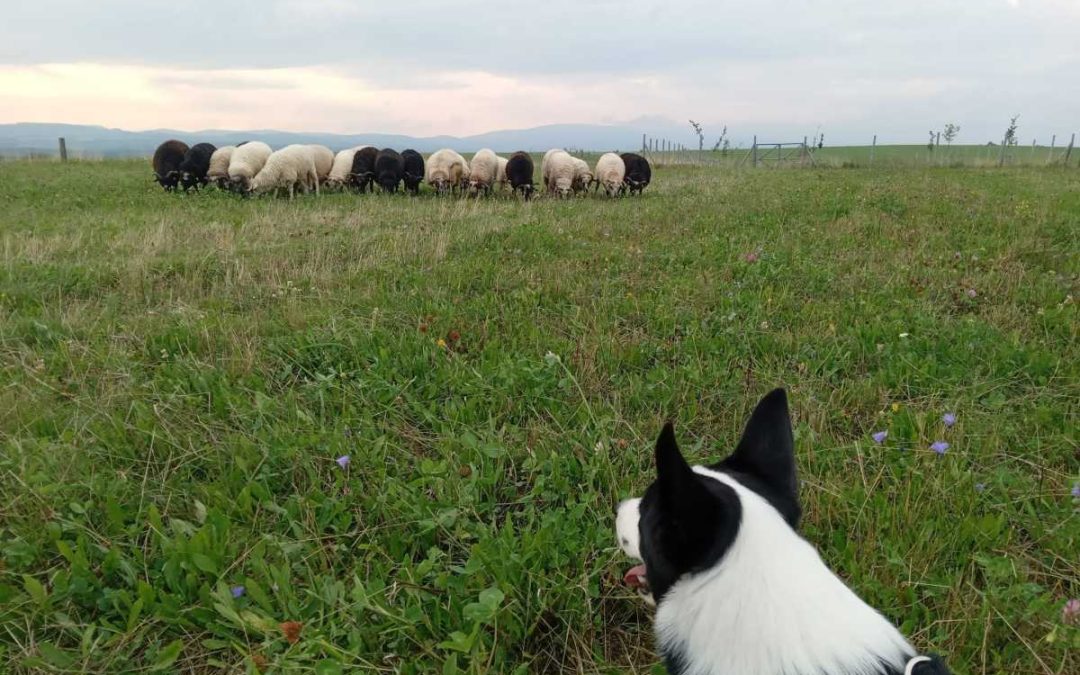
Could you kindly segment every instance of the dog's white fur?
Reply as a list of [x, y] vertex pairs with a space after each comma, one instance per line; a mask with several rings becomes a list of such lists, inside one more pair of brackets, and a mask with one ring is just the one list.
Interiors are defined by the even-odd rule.
[[[688, 675], [771, 675], [785, 673], [843, 673], [854, 675], [879, 672], [883, 662], [903, 671], [907, 656], [916, 652], [890, 622], [864, 602], [827, 568], [815, 549], [795, 532], [771, 504], [727, 474], [696, 465], [695, 473], [720, 481], [735, 490], [742, 505], [742, 521], [734, 543], [717, 565], [704, 573], [682, 577], [665, 595], [656, 613], [655, 630], [659, 644], [672, 646], [686, 658]], [[627, 554], [639, 559], [638, 499], [620, 504], [616, 526], [620, 543]]]

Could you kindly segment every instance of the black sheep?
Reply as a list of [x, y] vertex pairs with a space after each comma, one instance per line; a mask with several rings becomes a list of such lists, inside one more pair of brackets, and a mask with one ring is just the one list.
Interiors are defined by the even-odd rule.
[[651, 180], [651, 168], [647, 160], [641, 155], [634, 153], [624, 153], [620, 155], [624, 162], [626, 170], [624, 180], [625, 185], [628, 187], [631, 194], [635, 192], [642, 193], [643, 189], [648, 186]]
[[217, 148], [209, 143], [198, 143], [190, 148], [179, 166], [180, 176], [180, 184], [185, 192], [193, 186], [198, 192], [199, 186], [205, 186], [208, 182], [207, 175], [211, 157]]
[[175, 190], [180, 178], [180, 172], [179, 168], [189, 148], [185, 143], [177, 140], [168, 140], [159, 145], [153, 156], [152, 164], [156, 181], [167, 191]]
[[511, 154], [506, 167], [506, 177], [515, 193], [520, 190], [526, 201], [530, 199], [534, 191], [533, 179], [534, 171], [532, 156], [522, 150]]
[[419, 187], [425, 176], [425, 164], [422, 155], [413, 149], [406, 149], [401, 154], [404, 170], [403, 177], [406, 190], [411, 191], [415, 195], [419, 195]]
[[404, 173], [404, 162], [402, 156], [393, 149], [385, 148], [378, 152], [375, 163], [375, 179], [384, 192], [395, 193]]
[[375, 161], [379, 152], [373, 147], [368, 146], [359, 150], [355, 153], [352, 167], [350, 174], [350, 183], [362, 193], [370, 186], [373, 186], [375, 175]]

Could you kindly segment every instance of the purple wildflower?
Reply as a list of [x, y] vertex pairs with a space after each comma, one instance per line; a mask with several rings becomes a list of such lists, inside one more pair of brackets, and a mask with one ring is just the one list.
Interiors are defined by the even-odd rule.
[[757, 262], [759, 258], [759, 254], [756, 252], [749, 252], [744, 255], [745, 262], [752, 263]]
[[347, 469], [350, 463], [351, 459], [349, 455], [343, 455], [335, 460], [338, 465], [343, 469]]
[[929, 448], [939, 455], [944, 455], [951, 445], [947, 442], [938, 440], [934, 442]]
[[985, 491], [986, 487], [985, 483], [976, 483], [974, 487], [977, 492], [981, 493]]
[[876, 443], [880, 445], [885, 441], [888, 436], [888, 430], [876, 432], [872, 434], [872, 438]]
[[1074, 598], [1066, 602], [1062, 609], [1062, 618], [1064, 623], [1071, 623], [1077, 620], [1080, 615], [1080, 599]]
[[944, 413], [942, 420], [946, 427], [951, 427], [955, 424], [957, 420], [957, 416], [953, 413]]
[[1075, 498], [1080, 498], [1080, 483], [1074, 483], [1070, 494]]
[[238, 585], [240, 586], [235, 586], [231, 588], [231, 593], [234, 598], [238, 598], [242, 597], [245, 593], [246, 589], [243, 585]]

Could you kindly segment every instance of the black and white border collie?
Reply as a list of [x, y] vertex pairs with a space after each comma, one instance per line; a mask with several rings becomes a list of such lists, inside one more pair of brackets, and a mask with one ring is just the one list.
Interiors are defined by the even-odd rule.
[[671, 422], [664, 427], [655, 446], [657, 477], [641, 498], [624, 501], [618, 508], [616, 528], [620, 547], [628, 555], [644, 563], [628, 571], [624, 579], [656, 607], [655, 632], [659, 651], [671, 675], [948, 675], [948, 670], [938, 657], [921, 656], [887, 619], [860, 599], [823, 562], [814, 548], [796, 533], [801, 511], [797, 493], [793, 440], [786, 393], [780, 388], [764, 397], [753, 412], [735, 452], [715, 466], [690, 466], [679, 451]]

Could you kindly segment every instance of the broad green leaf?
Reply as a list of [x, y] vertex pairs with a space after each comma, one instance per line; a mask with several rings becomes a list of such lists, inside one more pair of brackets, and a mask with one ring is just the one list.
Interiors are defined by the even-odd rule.
[[184, 644], [181, 639], [176, 639], [159, 651], [155, 660], [149, 670], [152, 672], [157, 672], [169, 668], [178, 658], [183, 648]]

